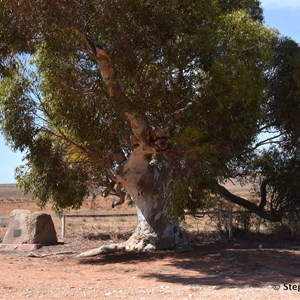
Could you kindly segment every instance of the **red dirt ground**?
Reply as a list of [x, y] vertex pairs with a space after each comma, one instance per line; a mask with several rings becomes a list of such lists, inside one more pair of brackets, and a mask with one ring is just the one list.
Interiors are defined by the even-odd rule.
[[[281, 240], [275, 241], [266, 237], [255, 239], [241, 240], [237, 243], [229, 243], [223, 239], [208, 239], [208, 235], [202, 234], [203, 243], [198, 243], [193, 252], [179, 253], [168, 251], [152, 253], [123, 253], [80, 259], [76, 255], [85, 250], [126, 237], [130, 228], [134, 228], [134, 218], [129, 225], [123, 219], [102, 222], [102, 227], [97, 227], [88, 220], [71, 219], [69, 223], [65, 243], [55, 246], [44, 247], [34, 252], [10, 251], [0, 250], [0, 299], [23, 299], [30, 298], [53, 299], [209, 299], [300, 299], [300, 293], [297, 288], [300, 284], [300, 243], [296, 241]], [[37, 209], [33, 201], [11, 197], [3, 199], [0, 192], [0, 215], [5, 215], [14, 208], [24, 208]], [[83, 226], [92, 226], [95, 235], [84, 235], [88, 227]], [[0, 230], [0, 240], [5, 232], [4, 224]], [[110, 213], [119, 213], [125, 211], [120, 208], [118, 211], [110, 211]], [[89, 212], [90, 208], [85, 207], [84, 213]], [[120, 234], [126, 226], [124, 237]], [[117, 230], [121, 230], [119, 234], [112, 235]], [[105, 204], [108, 211], [110, 204]], [[274, 289], [279, 284], [279, 290]], [[99, 208], [95, 212], [100, 213]], [[102, 207], [101, 212], [106, 209]]]

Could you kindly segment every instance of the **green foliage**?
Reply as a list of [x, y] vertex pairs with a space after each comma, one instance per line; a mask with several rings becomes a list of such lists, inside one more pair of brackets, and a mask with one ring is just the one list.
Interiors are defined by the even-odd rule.
[[254, 21], [242, 10], [220, 17], [220, 27], [218, 33], [218, 53], [209, 71], [206, 80], [199, 89], [202, 95], [195, 100], [195, 105], [188, 118], [183, 121], [184, 125], [175, 137], [175, 144], [180, 150], [184, 149], [184, 155], [185, 163], [178, 176], [184, 176], [188, 182], [187, 188], [191, 186], [192, 182], [196, 181], [192, 186], [201, 195], [202, 190], [214, 192], [214, 181], [219, 178], [232, 176], [230, 165], [237, 159], [243, 161], [241, 156], [254, 140], [260, 129], [260, 124], [265, 116], [261, 108], [266, 101], [264, 71], [270, 67], [270, 60], [266, 59], [272, 54], [271, 44], [274, 39], [274, 32], [269, 31], [259, 23]]
[[34, 117], [35, 111], [35, 106], [28, 94], [28, 87], [29, 85], [27, 80], [19, 74], [13, 73], [1, 81], [0, 86], [1, 109], [0, 120], [3, 132], [15, 151], [17, 149], [23, 150], [31, 145], [35, 131]]
[[[163, 199], [168, 200], [172, 199], [169, 215], [171, 219], [174, 217], [178, 216], [183, 219], [185, 211], [189, 211], [193, 214], [200, 210], [207, 210], [212, 208], [215, 204], [216, 200], [214, 196], [209, 192], [208, 185], [209, 183], [207, 179], [207, 184], [198, 181], [196, 177], [192, 178], [194, 179], [189, 180], [184, 178], [173, 182], [169, 185], [168, 191], [163, 197]], [[199, 185], [202, 184], [202, 186]]]
[[[92, 52], [94, 46], [106, 49], [112, 58], [119, 83], [124, 94], [132, 102], [139, 112], [148, 118], [151, 127], [165, 127], [175, 112], [191, 104], [188, 114], [177, 120], [172, 137], [173, 149], [166, 154], [172, 164], [172, 182], [165, 197], [173, 200], [173, 215], [179, 215], [186, 209], [193, 211], [210, 206], [214, 199], [211, 193], [216, 193], [216, 182], [231, 176], [242, 168], [252, 170], [248, 165], [254, 154], [249, 152], [259, 133], [261, 125], [272, 119], [272, 124], [289, 132], [297, 139], [299, 121], [290, 109], [298, 104], [298, 75], [299, 55], [297, 46], [290, 42], [278, 42], [277, 32], [262, 26], [263, 15], [258, 1], [154, 0], [89, 0], [32, 1], [0, 0], [0, 108], [1, 128], [13, 149], [24, 151], [28, 164], [18, 170], [18, 182], [27, 191], [32, 190], [42, 206], [51, 201], [56, 210], [68, 207], [79, 207], [90, 185], [103, 183], [115, 166], [109, 157], [112, 152], [122, 150], [127, 154], [131, 150], [129, 125], [124, 117], [124, 109], [118, 101], [111, 101], [95, 61], [83, 51], [87, 40]], [[288, 112], [288, 117], [281, 118], [281, 111]]]
[[78, 54], [69, 51], [65, 52], [61, 49], [56, 49], [45, 43], [39, 46], [36, 56], [34, 60], [39, 71], [40, 77], [40, 90], [44, 96], [42, 104], [45, 114], [51, 118], [51, 125], [63, 131], [63, 133], [79, 144], [95, 153], [102, 153], [118, 147], [119, 143], [118, 137], [127, 133], [124, 129], [124, 117], [117, 115], [112, 103], [110, 103], [105, 91], [98, 72], [95, 68], [94, 62], [86, 60]]
[[246, 10], [249, 15], [255, 20], [261, 22], [263, 21], [263, 12], [261, 7], [260, 6], [260, 1], [256, 0], [224, 0], [219, 2], [223, 12], [231, 12], [238, 9], [242, 9]]
[[268, 204], [271, 211], [300, 210], [300, 189], [299, 185], [300, 175], [300, 154], [298, 146], [289, 149], [285, 148], [281, 149], [277, 147], [271, 147], [271, 148], [263, 151], [253, 163], [256, 176], [263, 178], [267, 178], [269, 182], [267, 191], [270, 199]]
[[276, 43], [274, 56], [275, 56], [276, 67], [270, 75], [269, 86], [270, 84], [269, 93], [270, 119], [279, 130], [284, 132], [292, 137], [293, 142], [299, 142], [300, 134], [300, 121], [299, 117], [300, 111], [300, 49], [299, 45], [290, 39], [286, 38], [282, 38]]
[[65, 148], [63, 143], [57, 143], [46, 136], [40, 135], [36, 140], [30, 154], [26, 157], [28, 161], [26, 165], [17, 169], [17, 177], [20, 187], [26, 192], [32, 192], [33, 196], [39, 200], [39, 205], [43, 208], [50, 200], [54, 210], [59, 213], [65, 208], [69, 207], [74, 208], [79, 208], [82, 203], [84, 196], [88, 195], [88, 188], [87, 183], [88, 175], [79, 163], [72, 163], [67, 161], [66, 158]]

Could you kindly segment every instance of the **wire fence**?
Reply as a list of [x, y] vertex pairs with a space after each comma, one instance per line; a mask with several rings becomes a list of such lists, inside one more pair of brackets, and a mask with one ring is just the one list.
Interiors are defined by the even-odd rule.
[[[223, 216], [226, 224], [227, 229], [227, 233], [229, 241], [233, 241], [234, 227], [233, 222], [234, 216], [239, 215], [252, 215], [253, 213], [246, 211], [232, 211], [228, 210], [228, 211], [221, 210], [219, 211], [201, 211], [194, 214], [188, 213], [184, 214], [193, 218], [196, 220], [204, 218], [206, 216], [212, 217], [213, 216]], [[60, 217], [59, 223], [61, 231], [61, 239], [63, 243], [66, 235], [68, 219], [83, 218], [105, 219], [112, 218], [121, 218], [134, 217], [138, 216], [134, 213], [121, 213], [117, 214], [65, 214]], [[0, 216], [0, 220], [4, 221], [10, 218], [9, 216]], [[68, 230], [72, 230], [73, 225], [71, 223]], [[293, 213], [299, 214], [299, 211], [288, 212]]]
[[[184, 214], [187, 215], [195, 217], [196, 219], [203, 218], [207, 215], [207, 216], [216, 215], [222, 215], [226, 216], [227, 220], [228, 234], [228, 238], [230, 241], [233, 240], [233, 215], [236, 214], [246, 213], [246, 214], [251, 212], [243, 211], [201, 211], [203, 212], [198, 212], [195, 214], [188, 213]], [[61, 216], [61, 235], [62, 241], [64, 241], [66, 230], [67, 218], [106, 218], [127, 217], [136, 217], [136, 214], [130, 213], [132, 214], [97, 214], [99, 215], [91, 214], [76, 214], [70, 215], [72, 214], [66, 214]]]

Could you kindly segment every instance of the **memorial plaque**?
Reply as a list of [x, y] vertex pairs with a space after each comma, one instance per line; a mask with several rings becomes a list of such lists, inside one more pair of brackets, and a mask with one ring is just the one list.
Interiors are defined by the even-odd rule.
[[51, 215], [40, 212], [32, 212], [27, 210], [15, 209], [10, 214], [10, 222], [8, 228], [4, 237], [2, 240], [2, 245], [8, 245], [13, 244], [13, 247], [19, 247], [24, 244], [29, 244], [33, 245], [37, 244], [46, 245], [53, 245], [57, 244], [57, 238], [55, 228], [52, 220]]
[[22, 232], [20, 229], [17, 229], [13, 231], [13, 237], [20, 237]]

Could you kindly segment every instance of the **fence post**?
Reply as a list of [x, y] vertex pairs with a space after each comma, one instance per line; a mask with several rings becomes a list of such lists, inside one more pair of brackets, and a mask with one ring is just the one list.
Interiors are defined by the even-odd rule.
[[227, 215], [228, 217], [227, 224], [228, 222], [228, 235], [229, 241], [232, 241], [233, 239], [233, 228], [232, 223], [233, 219], [232, 216], [232, 211], [228, 211]]
[[61, 234], [62, 242], [64, 242], [65, 230], [65, 224], [66, 226], [65, 219], [66, 221], [65, 215], [62, 215], [61, 218]]

